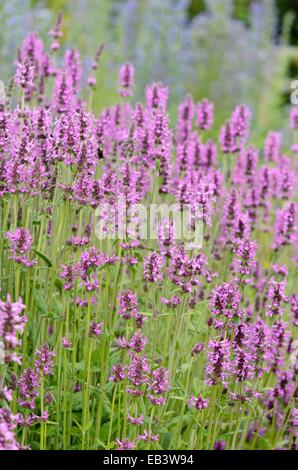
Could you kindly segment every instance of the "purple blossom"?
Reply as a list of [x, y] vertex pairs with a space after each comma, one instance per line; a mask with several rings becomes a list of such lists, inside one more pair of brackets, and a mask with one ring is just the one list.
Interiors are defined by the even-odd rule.
[[144, 279], [148, 280], [150, 282], [156, 283], [157, 281], [162, 279], [163, 273], [162, 275], [162, 270], [164, 266], [164, 257], [155, 252], [153, 252], [146, 256], [144, 260]]
[[130, 340], [128, 344], [129, 348], [133, 349], [134, 352], [139, 353], [143, 351], [147, 342], [147, 338], [141, 333], [135, 332], [133, 336]]
[[192, 396], [189, 401], [189, 405], [192, 409], [193, 407], [200, 411], [204, 409], [207, 409], [209, 405], [209, 400], [208, 398], [204, 399], [203, 397], [199, 395], [198, 397]]
[[129, 440], [128, 438], [124, 438], [121, 442], [118, 438], [117, 440], [116, 438], [117, 450], [131, 450], [135, 449], [135, 444], [134, 442]]
[[26, 368], [28, 369], [24, 370], [18, 382], [18, 385], [20, 389], [20, 397], [18, 401], [19, 404], [24, 407], [33, 410], [36, 406], [35, 401], [39, 394], [39, 388], [40, 384], [38, 376], [34, 369], [30, 368]]
[[109, 378], [109, 381], [118, 382], [120, 382], [124, 380], [125, 378], [125, 367], [121, 364], [116, 364], [116, 365], [112, 367], [112, 372]]
[[211, 386], [216, 384], [220, 382], [227, 387], [231, 369], [230, 354], [230, 344], [229, 339], [217, 341], [211, 340], [208, 345], [207, 363], [205, 381], [207, 385]]
[[98, 323], [94, 321], [90, 323], [89, 328], [89, 336], [91, 337], [95, 337], [99, 336], [103, 334], [103, 322]]
[[155, 435], [148, 433], [145, 429], [142, 434], [138, 435], [137, 439], [140, 440], [147, 442], [157, 442], [159, 439], [159, 435]]
[[128, 63], [121, 66], [119, 72], [120, 96], [127, 97], [132, 95], [132, 91], [134, 84], [134, 67], [130, 64]]
[[56, 356], [54, 352], [50, 350], [49, 346], [46, 342], [45, 344], [43, 344], [41, 348], [36, 350], [35, 355], [38, 357], [35, 361], [35, 366], [37, 370], [38, 371], [43, 375], [53, 375], [54, 360], [52, 359]]
[[278, 316], [276, 315], [282, 316], [284, 312], [283, 304], [288, 302], [288, 298], [285, 296], [286, 280], [280, 282], [276, 282], [274, 279], [270, 279], [269, 287], [266, 299], [266, 316], [269, 317]]
[[160, 395], [169, 391], [170, 389], [169, 376], [169, 372], [166, 368], [160, 367], [152, 372], [152, 375], [148, 389], [148, 390], [157, 395]]
[[126, 290], [128, 291], [122, 291], [122, 292], [119, 297], [120, 308], [119, 312], [120, 316], [121, 316], [126, 320], [130, 319], [132, 317], [137, 315], [137, 298], [135, 294], [130, 290]]
[[198, 102], [197, 111], [197, 125], [200, 129], [204, 130], [208, 130], [212, 127], [214, 119], [214, 105], [209, 100], [205, 99], [203, 99], [199, 104]]
[[134, 417], [129, 414], [128, 413], [128, 418], [130, 423], [134, 425], [142, 425], [144, 422], [144, 416], [142, 415], [138, 417]]
[[148, 360], [145, 356], [140, 356], [136, 354], [132, 354], [130, 357], [130, 362], [128, 366], [128, 371], [127, 375], [129, 380], [133, 386], [138, 387], [149, 382], [149, 376], [150, 370]]
[[16, 262], [21, 264], [27, 267], [30, 267], [36, 264], [36, 260], [29, 261], [31, 260], [25, 255], [31, 250], [32, 244], [32, 237], [29, 230], [24, 228], [18, 228], [11, 232], [7, 232], [6, 235], [10, 242], [10, 253], [11, 259], [15, 260]]
[[229, 319], [231, 319], [243, 316], [243, 312], [240, 308], [241, 299], [241, 295], [236, 285], [232, 283], [223, 283], [222, 285], [216, 286], [214, 290], [211, 291], [210, 298], [210, 302], [211, 314], [215, 316], [223, 316]]

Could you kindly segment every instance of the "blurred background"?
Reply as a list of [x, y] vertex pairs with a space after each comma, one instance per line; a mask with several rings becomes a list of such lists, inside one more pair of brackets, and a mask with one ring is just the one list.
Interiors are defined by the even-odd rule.
[[146, 84], [155, 81], [162, 81], [170, 87], [170, 115], [175, 120], [177, 105], [186, 93], [191, 93], [196, 100], [206, 97], [215, 102], [217, 124], [221, 124], [236, 104], [245, 103], [250, 105], [254, 114], [254, 128], [261, 137], [269, 128], [276, 129], [284, 126], [290, 103], [291, 81], [298, 78], [298, 0], [71, 0], [2, 0], [0, 7], [0, 79], [6, 83], [12, 75], [18, 47], [28, 32], [35, 31], [39, 33], [47, 45], [51, 43], [48, 32], [52, 27], [58, 12], [63, 12], [63, 49], [76, 47], [80, 52], [86, 79], [89, 73], [93, 58], [100, 43], [105, 42], [104, 54], [97, 76], [97, 86], [94, 98], [95, 112], [118, 101], [117, 73], [120, 64], [129, 61], [135, 66], [136, 87], [134, 101], [142, 100]]

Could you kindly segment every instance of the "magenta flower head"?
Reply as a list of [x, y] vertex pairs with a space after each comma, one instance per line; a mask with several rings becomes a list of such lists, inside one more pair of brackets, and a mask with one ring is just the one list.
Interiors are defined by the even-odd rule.
[[282, 316], [284, 312], [283, 304], [288, 302], [288, 298], [285, 296], [286, 280], [280, 281], [282, 282], [277, 282], [271, 278], [267, 295], [266, 308], [266, 316], [271, 317], [278, 315]]
[[233, 130], [230, 121], [227, 121], [226, 125], [221, 129], [219, 141], [222, 149], [223, 153], [233, 153], [237, 151], [236, 138], [233, 133]]
[[159, 435], [153, 435], [149, 433], [145, 430], [144, 429], [143, 434], [138, 435], [137, 439], [140, 440], [147, 442], [157, 442], [159, 439]]
[[191, 355], [194, 356], [198, 355], [198, 354], [204, 350], [204, 344], [202, 343], [197, 343], [193, 348], [191, 352]]
[[131, 450], [135, 449], [135, 445], [134, 441], [130, 441], [128, 438], [124, 438], [121, 442], [119, 439], [116, 439], [117, 450]]
[[224, 283], [221, 285], [217, 286], [211, 291], [210, 298], [210, 306], [212, 315], [217, 316], [221, 316], [225, 317], [229, 319], [237, 318], [241, 317], [243, 313], [240, 307], [241, 299], [241, 295], [236, 285], [232, 283]]
[[135, 294], [130, 290], [125, 290], [127, 291], [122, 291], [122, 292], [119, 297], [119, 301], [120, 307], [119, 314], [126, 320], [130, 319], [132, 317], [137, 315], [137, 298]]
[[229, 379], [231, 370], [230, 351], [230, 342], [228, 339], [217, 341], [211, 340], [208, 345], [208, 350], [206, 372], [205, 380], [206, 384], [210, 386], [214, 385], [218, 383], [222, 383], [226, 387], [228, 384]]
[[238, 258], [235, 259], [235, 267], [237, 272], [241, 274], [241, 276], [247, 276], [252, 275], [256, 267], [256, 259], [255, 259], [257, 248], [257, 241], [251, 241], [248, 239], [238, 240], [236, 246], [236, 253]]
[[24, 228], [18, 228], [11, 232], [6, 232], [6, 238], [8, 238], [10, 242], [10, 255], [13, 260], [22, 265], [26, 267], [31, 267], [36, 264], [36, 260], [31, 261], [25, 253], [30, 252], [32, 245], [32, 238], [31, 234], [29, 230]]
[[149, 382], [149, 376], [150, 370], [148, 360], [145, 356], [140, 356], [133, 353], [131, 357], [130, 363], [128, 367], [128, 378], [134, 387], [138, 387]]
[[152, 375], [150, 384], [148, 388], [148, 390], [157, 395], [160, 395], [169, 391], [170, 389], [170, 385], [168, 377], [170, 372], [166, 369], [162, 367], [160, 367], [152, 372]]
[[199, 395], [198, 397], [192, 396], [189, 401], [189, 405], [191, 408], [195, 408], [200, 411], [204, 409], [208, 408], [209, 402], [209, 398], [203, 399], [203, 397]]
[[277, 162], [278, 162], [280, 156], [281, 148], [281, 134], [277, 132], [270, 132], [267, 136], [265, 141], [264, 152], [264, 157], [266, 161]]
[[147, 338], [141, 333], [135, 332], [128, 344], [129, 348], [134, 350], [137, 353], [139, 353], [143, 351], [147, 342]]
[[18, 385], [20, 389], [20, 397], [18, 402], [21, 406], [32, 410], [35, 409], [36, 404], [35, 403], [35, 399], [39, 396], [39, 391], [38, 391], [40, 384], [38, 376], [35, 370], [31, 368], [26, 368], [28, 369], [24, 370], [18, 382]]
[[55, 353], [54, 352], [50, 350], [49, 346], [45, 343], [41, 348], [39, 351], [37, 348], [35, 355], [38, 357], [35, 361], [35, 366], [38, 371], [43, 375], [52, 375], [53, 373], [54, 362], [53, 358], [55, 357]]
[[232, 132], [235, 137], [240, 140], [240, 144], [241, 143], [245, 142], [249, 133], [250, 124], [251, 116], [251, 112], [248, 107], [244, 105], [240, 105], [233, 111], [231, 119], [231, 124]]
[[92, 337], [96, 337], [103, 334], [103, 322], [97, 323], [94, 321], [90, 323], [89, 330], [89, 336]]
[[142, 415], [138, 417], [134, 417], [129, 414], [128, 413], [128, 418], [130, 423], [134, 425], [142, 425], [144, 422], [144, 416]]
[[167, 106], [168, 94], [168, 88], [163, 85], [164, 84], [158, 83], [156, 83], [151, 85], [147, 86], [146, 91], [146, 101], [147, 107], [149, 110], [153, 110], [160, 109], [165, 112]]
[[162, 279], [163, 275], [162, 276], [162, 271], [164, 264], [164, 257], [155, 252], [151, 252], [144, 260], [144, 279], [148, 280], [149, 282], [156, 283], [157, 281]]
[[212, 127], [214, 120], [214, 105], [209, 100], [205, 99], [203, 99], [199, 104], [198, 102], [197, 111], [197, 125], [200, 129], [204, 130], [208, 130]]
[[19, 62], [17, 66], [17, 69], [15, 77], [15, 81], [18, 87], [22, 89], [28, 89], [26, 90], [33, 88], [34, 84], [33, 82], [34, 78], [34, 67], [28, 57], [27, 56], [24, 60]]
[[119, 74], [120, 95], [124, 97], [132, 96], [132, 92], [134, 84], [134, 68], [132, 64], [126, 63], [120, 67]]
[[274, 229], [274, 235], [273, 248], [276, 250], [283, 246], [289, 245], [298, 240], [298, 215], [298, 204], [293, 202], [286, 203], [285, 209], [279, 209], [276, 214], [276, 217]]
[[111, 376], [110, 374], [109, 381], [116, 382], [120, 382], [124, 380], [125, 378], [125, 367], [121, 364], [119, 363], [112, 367]]
[[52, 51], [55, 51], [59, 49], [60, 47], [60, 45], [59, 40], [63, 37], [62, 26], [62, 15], [60, 12], [57, 17], [55, 25], [53, 29], [49, 32], [49, 37], [50, 35], [53, 39], [53, 41], [51, 47]]

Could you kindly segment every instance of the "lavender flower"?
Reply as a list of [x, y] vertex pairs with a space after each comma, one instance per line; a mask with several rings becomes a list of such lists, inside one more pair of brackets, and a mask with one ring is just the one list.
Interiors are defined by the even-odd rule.
[[43, 344], [40, 350], [37, 349], [35, 355], [38, 357], [35, 361], [35, 366], [38, 371], [43, 375], [53, 375], [53, 370], [55, 353], [54, 352], [50, 350], [50, 349], [47, 343]]
[[119, 71], [119, 76], [120, 92], [121, 96], [126, 97], [131, 96], [132, 94], [132, 89], [134, 85], [134, 69], [132, 65], [127, 63], [127, 64], [122, 65]]
[[200, 411], [204, 409], [207, 409], [209, 405], [209, 400], [208, 398], [204, 399], [199, 395], [198, 397], [192, 396], [189, 401], [189, 406], [192, 407], [196, 408], [199, 412]]
[[212, 127], [214, 119], [214, 105], [209, 100], [205, 99], [198, 103], [197, 110], [197, 125], [200, 129], [204, 130], [208, 130]]
[[136, 295], [130, 290], [126, 290], [128, 291], [122, 291], [122, 292], [119, 297], [120, 308], [119, 313], [125, 320], [127, 320], [134, 316], [136, 316], [137, 312], [137, 300]]

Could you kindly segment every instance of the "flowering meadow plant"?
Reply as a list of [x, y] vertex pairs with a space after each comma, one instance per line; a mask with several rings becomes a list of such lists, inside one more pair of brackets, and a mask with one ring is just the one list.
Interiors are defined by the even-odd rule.
[[[53, 42], [49, 53], [37, 34], [30, 34], [20, 47], [13, 87], [0, 101], [0, 199], [1, 221], [0, 244], [0, 336], [4, 352], [0, 366], [0, 450], [133, 449], [297, 449], [297, 360], [298, 294], [296, 289], [298, 256], [297, 183], [298, 173], [297, 108], [291, 112], [293, 147], [285, 149], [279, 132], [269, 132], [262, 148], [257, 148], [250, 139], [251, 110], [241, 103], [222, 126], [219, 136], [214, 137], [213, 126], [216, 109], [207, 98], [197, 103], [187, 95], [179, 105], [176, 125], [171, 124], [166, 108], [170, 90], [159, 82], [147, 86], [143, 103], [130, 104], [139, 72], [128, 62], [119, 70], [119, 103], [94, 116], [92, 109], [103, 46], [99, 48], [84, 88], [79, 51], [67, 50], [63, 61], [57, 59], [62, 31], [60, 16], [50, 34]], [[175, 226], [175, 217], [188, 206], [188, 237]], [[176, 213], [164, 219], [161, 212], [152, 217], [151, 206], [174, 206]], [[156, 230], [156, 238], [141, 230], [144, 213]], [[196, 232], [199, 228], [203, 243], [197, 244]]]

